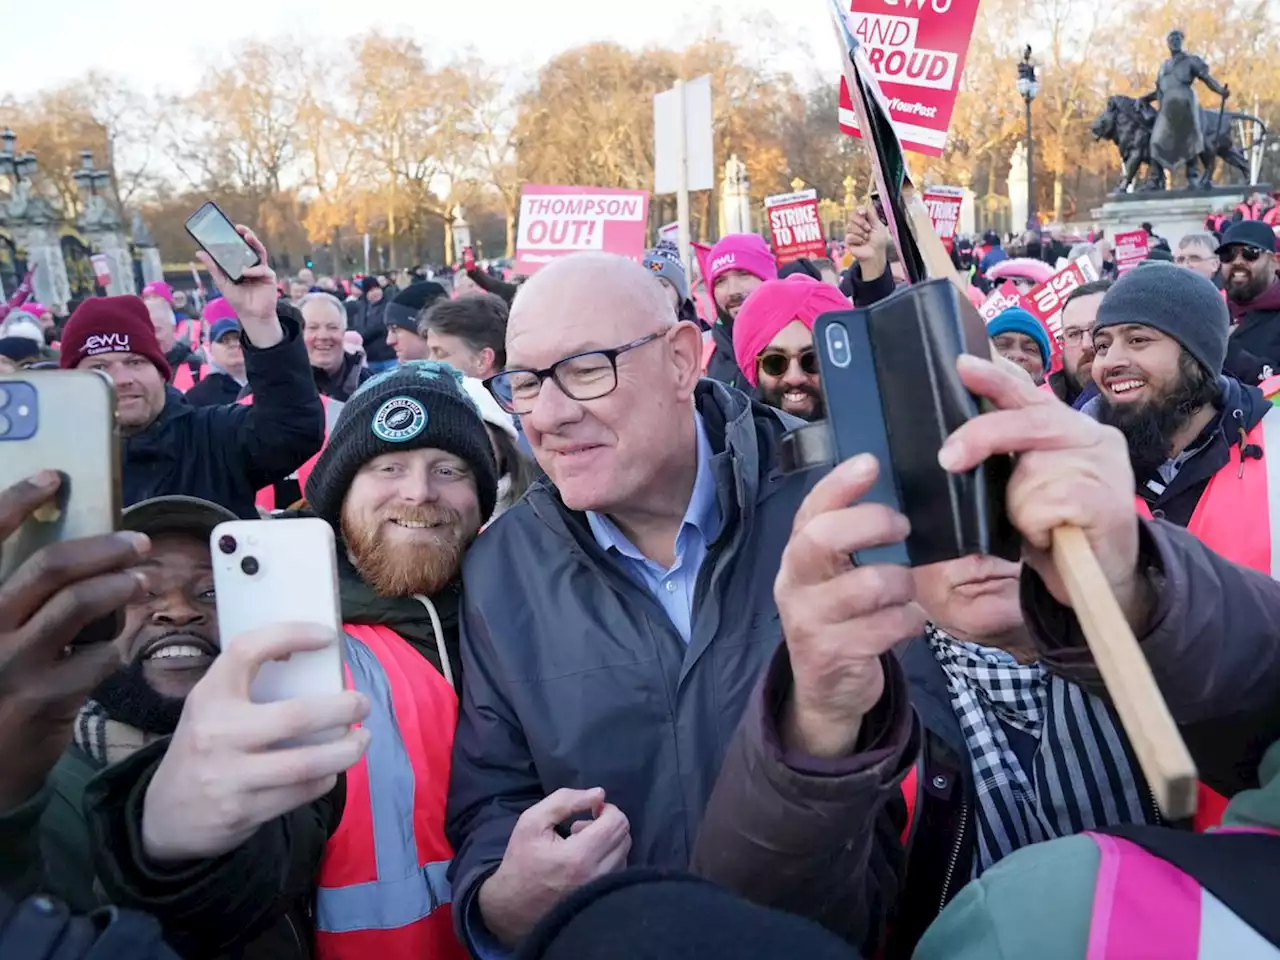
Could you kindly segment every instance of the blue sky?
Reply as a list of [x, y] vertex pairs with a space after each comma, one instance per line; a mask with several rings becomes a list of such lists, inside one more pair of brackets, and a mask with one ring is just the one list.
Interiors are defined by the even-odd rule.
[[[619, 3], [608, 0], [490, 0], [486, 3], [433, 0], [219, 0], [209, 4], [167, 0], [53, 0], [50, 6], [34, 0], [0, 0], [0, 32], [8, 38], [0, 62], [0, 91], [18, 96], [77, 77], [90, 67], [123, 76], [148, 91], [182, 92], [192, 87], [204, 69], [241, 39], [286, 36], [336, 42], [375, 27], [386, 33], [410, 35], [438, 56], [468, 47], [492, 61], [530, 72], [561, 50], [589, 41], [607, 39], [638, 47], [649, 43], [681, 44], [709, 20], [740, 19], [760, 12], [787, 18], [780, 35], [767, 38], [788, 50], [773, 67], [792, 70], [807, 79], [813, 63], [796, 50], [806, 40], [821, 54], [832, 47], [826, 0], [807, 0], [783, 7], [775, 0], [727, 0], [719, 10], [709, 3]], [[748, 34], [743, 40], [766, 40]]]

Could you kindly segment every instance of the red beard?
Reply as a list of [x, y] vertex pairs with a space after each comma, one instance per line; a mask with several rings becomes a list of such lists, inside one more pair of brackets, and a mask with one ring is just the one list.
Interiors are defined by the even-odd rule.
[[[449, 507], [401, 507], [382, 511], [370, 520], [356, 517], [344, 506], [341, 518], [341, 530], [353, 564], [362, 578], [377, 595], [384, 597], [431, 596], [458, 577], [465, 550], [478, 531], [464, 531], [462, 517]], [[386, 534], [385, 524], [392, 519], [427, 524], [442, 524], [433, 528], [430, 535], [411, 542], [393, 542]]]

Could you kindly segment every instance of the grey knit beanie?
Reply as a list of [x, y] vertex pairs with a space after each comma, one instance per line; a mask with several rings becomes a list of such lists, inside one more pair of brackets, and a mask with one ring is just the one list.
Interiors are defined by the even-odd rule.
[[1189, 270], [1170, 263], [1152, 261], [1142, 263], [1121, 277], [1106, 293], [1099, 307], [1093, 333], [1105, 327], [1126, 324], [1140, 324], [1164, 333], [1176, 340], [1214, 377], [1221, 374], [1227, 351], [1229, 314], [1221, 295], [1213, 283]]
[[413, 361], [369, 379], [346, 402], [306, 483], [306, 499], [316, 514], [337, 527], [343, 502], [357, 471], [370, 460], [385, 453], [415, 449], [436, 449], [450, 452], [468, 463], [474, 472], [482, 523], [492, 515], [497, 495], [497, 470], [488, 433], [478, 409], [462, 387], [463, 376], [451, 366], [430, 361]]

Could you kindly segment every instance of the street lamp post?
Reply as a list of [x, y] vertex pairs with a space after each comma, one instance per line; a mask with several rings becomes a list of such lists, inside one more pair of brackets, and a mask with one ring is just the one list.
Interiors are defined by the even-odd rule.
[[1027, 205], [1027, 228], [1030, 229], [1037, 219], [1035, 202], [1032, 127], [1032, 103], [1039, 91], [1039, 86], [1034, 65], [1031, 61], [1031, 47], [1027, 44], [1021, 61], [1018, 65], [1017, 89], [1025, 104], [1026, 130], [1026, 152], [1028, 200]]

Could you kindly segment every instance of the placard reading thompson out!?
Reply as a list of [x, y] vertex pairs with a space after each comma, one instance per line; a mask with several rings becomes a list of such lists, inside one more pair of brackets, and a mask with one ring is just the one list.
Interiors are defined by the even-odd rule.
[[826, 257], [826, 246], [820, 221], [816, 190], [809, 189], [786, 194], [766, 197], [765, 201], [777, 262], [782, 265], [801, 258], [818, 259]]
[[526, 185], [522, 192], [518, 227], [516, 269], [518, 273], [530, 275], [556, 258], [582, 251], [609, 251], [640, 261], [644, 251], [649, 196], [647, 192], [588, 187]]
[[[891, 119], [904, 148], [931, 156], [942, 155], [977, 11], [980, 0], [850, 0], [850, 13], [845, 17], [850, 33], [863, 45], [869, 62], [887, 100]], [[842, 79], [838, 112], [842, 129], [850, 135], [859, 136], [849, 92]]]

